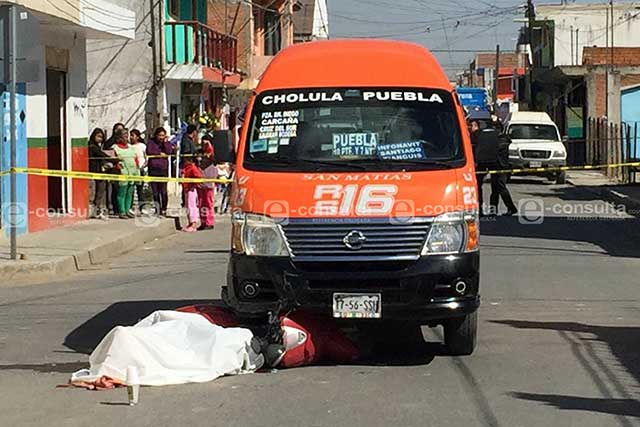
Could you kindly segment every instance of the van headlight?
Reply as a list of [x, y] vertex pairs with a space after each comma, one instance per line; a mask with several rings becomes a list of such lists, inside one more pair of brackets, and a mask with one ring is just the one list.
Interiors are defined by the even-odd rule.
[[291, 256], [280, 227], [274, 220], [267, 216], [250, 214], [234, 213], [232, 219], [232, 250], [236, 253], [243, 253], [249, 256]]
[[422, 250], [421, 255], [445, 254], [450, 254], [476, 251], [479, 246], [479, 221], [477, 212], [453, 212], [443, 214], [435, 218], [430, 230], [428, 237]]
[[519, 156], [518, 149], [517, 147], [509, 146], [508, 153], [509, 157], [517, 157]]
[[562, 158], [562, 159], [566, 158], [567, 154], [565, 150], [554, 150], [552, 156], [554, 158]]

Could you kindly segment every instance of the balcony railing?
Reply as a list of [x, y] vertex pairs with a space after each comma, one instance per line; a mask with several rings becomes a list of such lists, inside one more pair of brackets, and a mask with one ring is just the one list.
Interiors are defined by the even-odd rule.
[[209, 67], [223, 69], [227, 71], [236, 72], [237, 68], [237, 38], [219, 32], [197, 21], [179, 21], [177, 22], [167, 22], [165, 32], [167, 53], [166, 57], [169, 64], [198, 64]]

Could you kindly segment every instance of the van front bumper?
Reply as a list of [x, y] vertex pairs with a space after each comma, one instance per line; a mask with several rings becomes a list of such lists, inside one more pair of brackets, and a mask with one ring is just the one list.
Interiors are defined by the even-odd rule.
[[[232, 254], [229, 264], [227, 288], [223, 295], [224, 299], [238, 314], [246, 316], [260, 316], [268, 312], [301, 308], [332, 314], [333, 292], [378, 293], [382, 294], [382, 318], [394, 320], [418, 320], [426, 322], [434, 322], [475, 312], [480, 305], [479, 284], [479, 254], [475, 252], [466, 254], [425, 256], [415, 261], [399, 262], [325, 263], [321, 262], [294, 263], [290, 258], [266, 258]], [[257, 294], [249, 296], [242, 290], [248, 282], [259, 288]], [[463, 280], [468, 287], [462, 295], [455, 293], [454, 284]]]

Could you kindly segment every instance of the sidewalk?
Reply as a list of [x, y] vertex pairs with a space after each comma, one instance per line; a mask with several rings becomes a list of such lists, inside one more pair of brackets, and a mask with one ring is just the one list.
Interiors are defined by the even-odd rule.
[[147, 218], [143, 221], [138, 218], [129, 220], [111, 219], [107, 221], [92, 219], [69, 226], [51, 229], [18, 237], [18, 261], [10, 260], [10, 241], [3, 233], [0, 237], [0, 287], [38, 283], [43, 283], [104, 262], [110, 258], [127, 252], [156, 239], [166, 237], [176, 232], [175, 219], [154, 219], [153, 223]]
[[640, 184], [630, 184], [622, 185], [610, 180], [602, 173], [598, 171], [567, 171], [567, 182], [572, 185], [581, 187], [599, 195], [603, 199], [613, 203], [625, 205], [628, 214], [640, 216]]
[[[111, 258], [133, 250], [153, 240], [170, 236], [176, 232], [178, 223], [183, 219], [147, 217], [140, 217], [130, 220], [123, 220], [112, 218], [106, 221], [95, 219], [88, 220], [72, 225], [24, 235], [18, 237], [17, 249], [19, 261], [10, 260], [10, 242], [4, 232], [0, 232], [0, 287], [40, 283], [45, 283], [55, 278], [59, 278], [104, 262]], [[169, 200], [169, 209], [181, 218], [180, 198], [171, 194]]]

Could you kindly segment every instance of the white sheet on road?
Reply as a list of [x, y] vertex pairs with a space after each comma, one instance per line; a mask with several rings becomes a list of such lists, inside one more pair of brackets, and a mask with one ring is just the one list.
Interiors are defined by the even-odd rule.
[[213, 324], [199, 314], [170, 311], [156, 311], [132, 327], [118, 326], [109, 332], [90, 356], [90, 370], [77, 372], [71, 380], [94, 381], [102, 376], [107, 376], [125, 381], [127, 366], [137, 366], [140, 378], [140, 384], [153, 386], [211, 381], [221, 376], [252, 372], [261, 367], [263, 358], [252, 351], [250, 345], [253, 335], [250, 330], [242, 328], [224, 328]]

